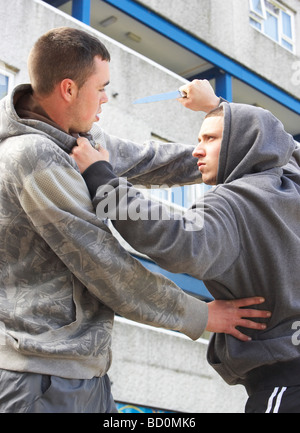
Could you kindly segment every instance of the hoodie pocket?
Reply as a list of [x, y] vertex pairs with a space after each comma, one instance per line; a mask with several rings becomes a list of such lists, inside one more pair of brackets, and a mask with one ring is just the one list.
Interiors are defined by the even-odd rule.
[[[235, 385], [239, 382], [239, 378], [236, 373], [231, 370], [228, 365], [221, 361], [219, 357], [217, 348], [220, 348], [220, 355], [224, 351], [226, 347], [226, 343], [223, 338], [222, 344], [220, 341], [216, 342], [216, 335], [213, 335], [208, 348], [207, 357], [208, 362], [211, 366], [223, 379], [227, 384], [231, 385]], [[219, 335], [217, 339], [224, 336]]]

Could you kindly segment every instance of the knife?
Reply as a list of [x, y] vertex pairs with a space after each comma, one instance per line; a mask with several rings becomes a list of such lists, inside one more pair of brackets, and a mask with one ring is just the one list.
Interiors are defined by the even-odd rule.
[[145, 97], [134, 101], [133, 104], [139, 104], [155, 102], [166, 100], [182, 98], [186, 98], [187, 97], [186, 93], [179, 90], [174, 91], [165, 93], [157, 94], [150, 96]]

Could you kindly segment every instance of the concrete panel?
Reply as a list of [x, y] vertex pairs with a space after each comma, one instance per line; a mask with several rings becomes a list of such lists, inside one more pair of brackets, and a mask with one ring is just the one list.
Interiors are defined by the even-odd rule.
[[247, 396], [242, 386], [229, 387], [209, 365], [206, 360], [207, 341], [201, 339], [195, 342], [180, 334], [161, 330], [142, 325], [138, 325], [130, 321], [120, 318], [116, 318], [113, 337], [113, 363], [109, 374], [113, 384], [112, 389], [114, 397], [117, 401], [123, 401], [146, 406], [162, 408], [168, 410], [190, 413], [243, 413]]

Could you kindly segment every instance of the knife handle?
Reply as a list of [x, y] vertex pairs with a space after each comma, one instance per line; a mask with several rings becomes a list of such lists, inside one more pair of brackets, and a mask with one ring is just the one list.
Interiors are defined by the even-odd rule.
[[186, 98], [187, 97], [187, 93], [183, 91], [179, 90], [180, 93], [182, 98]]

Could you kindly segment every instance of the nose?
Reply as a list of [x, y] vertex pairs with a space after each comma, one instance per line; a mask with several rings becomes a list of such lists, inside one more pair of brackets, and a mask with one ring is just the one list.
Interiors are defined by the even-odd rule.
[[103, 104], [108, 102], [108, 97], [105, 91], [102, 93], [101, 94], [100, 103]]
[[204, 157], [206, 154], [204, 149], [202, 145], [201, 144], [200, 142], [195, 148], [192, 154], [193, 157], [197, 158]]

